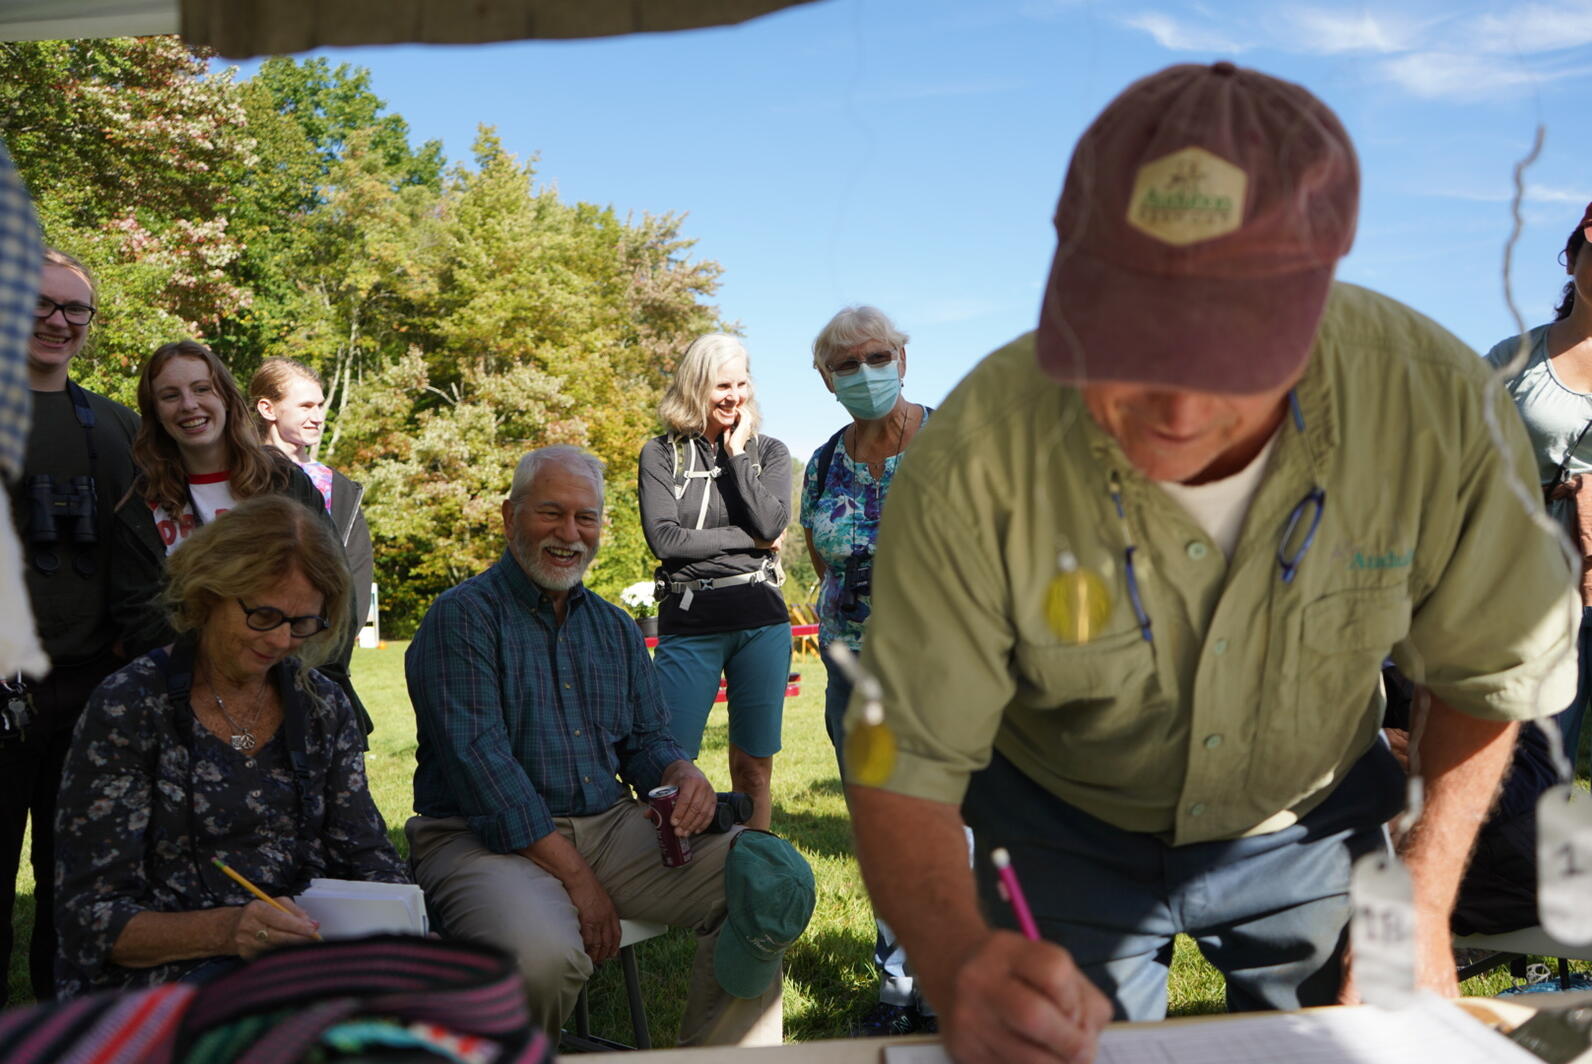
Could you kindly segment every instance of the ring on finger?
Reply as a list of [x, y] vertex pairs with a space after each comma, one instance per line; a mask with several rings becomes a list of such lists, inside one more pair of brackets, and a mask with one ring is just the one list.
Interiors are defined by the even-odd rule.
[[269, 941], [269, 930], [265, 928], [261, 928], [257, 932], [256, 937], [261, 943]]

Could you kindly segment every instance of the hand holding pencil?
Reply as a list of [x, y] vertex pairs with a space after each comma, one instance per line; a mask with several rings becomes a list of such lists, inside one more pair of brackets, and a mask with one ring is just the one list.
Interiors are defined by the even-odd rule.
[[239, 908], [230, 936], [233, 951], [245, 959], [251, 959], [266, 951], [288, 945], [321, 940], [317, 923], [287, 897], [274, 899], [218, 858], [211, 858], [214, 865], [258, 899]]

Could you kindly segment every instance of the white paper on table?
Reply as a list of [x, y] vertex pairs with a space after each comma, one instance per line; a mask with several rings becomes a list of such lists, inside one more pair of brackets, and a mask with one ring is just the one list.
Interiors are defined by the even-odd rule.
[[[1363, 1006], [1305, 1012], [1250, 1014], [1199, 1022], [1112, 1027], [1103, 1032], [1095, 1064], [1335, 1064], [1410, 1064], [1417, 1061], [1441, 1061], [1445, 1064], [1541, 1064], [1540, 1059], [1445, 1000], [1426, 993], [1405, 1009], [1389, 1010]], [[884, 1064], [949, 1064], [950, 1058], [939, 1044], [885, 1047]]]
[[293, 900], [320, 924], [320, 933], [325, 939], [348, 938], [383, 933], [427, 934], [428, 927], [423, 894], [417, 885], [314, 878], [305, 892]]

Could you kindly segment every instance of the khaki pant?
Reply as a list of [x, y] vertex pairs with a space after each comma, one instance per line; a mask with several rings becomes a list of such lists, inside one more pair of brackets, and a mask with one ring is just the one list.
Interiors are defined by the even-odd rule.
[[[460, 818], [414, 817], [405, 826], [417, 880], [448, 936], [496, 945], [517, 957], [534, 1019], [549, 1032], [557, 1032], [571, 1015], [594, 966], [583, 948], [577, 912], [560, 880], [517, 853], [500, 854], [487, 849]], [[555, 817], [556, 830], [577, 848], [609, 895], [621, 918], [693, 928], [697, 944], [679, 1040], [681, 1045], [772, 1045], [782, 1041], [781, 979], [778, 973], [760, 997], [740, 1000], [724, 991], [713, 974], [713, 952], [725, 914], [723, 867], [733, 834], [694, 836], [691, 862], [680, 869], [663, 867], [654, 828], [641, 803], [625, 801], [594, 817]]]

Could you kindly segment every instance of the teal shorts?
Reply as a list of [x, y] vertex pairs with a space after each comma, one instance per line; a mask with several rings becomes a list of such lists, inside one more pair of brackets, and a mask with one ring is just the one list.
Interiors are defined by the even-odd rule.
[[653, 660], [664, 704], [670, 711], [670, 734], [693, 760], [698, 756], [706, 723], [712, 709], [722, 675], [726, 679], [730, 742], [752, 757], [771, 757], [780, 750], [783, 706], [791, 659], [792, 641], [788, 622], [742, 630], [702, 635], [667, 635], [660, 637]]

